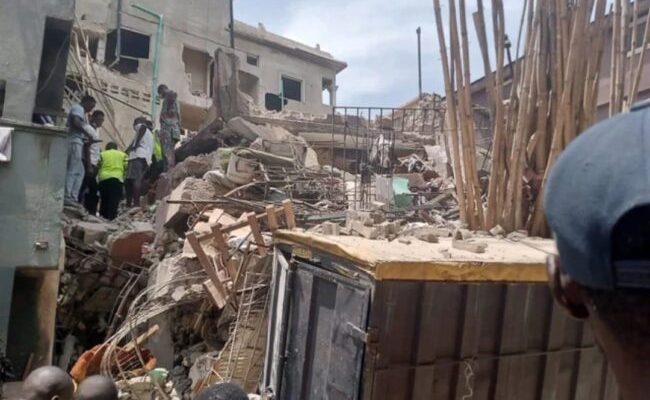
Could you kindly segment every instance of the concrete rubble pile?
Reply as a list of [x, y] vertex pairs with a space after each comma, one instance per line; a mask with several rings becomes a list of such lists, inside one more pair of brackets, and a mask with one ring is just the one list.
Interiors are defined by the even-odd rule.
[[[67, 251], [59, 298], [57, 364], [70, 371], [77, 382], [96, 372], [112, 376], [118, 383], [123, 399], [164, 398], [189, 399], [205, 386], [227, 377], [254, 393], [261, 372], [265, 346], [266, 306], [269, 293], [271, 231], [282, 227], [309, 226], [345, 212], [344, 179], [319, 165], [316, 155], [304, 140], [277, 126], [253, 124], [237, 116], [228, 122], [218, 149], [190, 154], [152, 184], [144, 206], [124, 211], [112, 222], [88, 214], [82, 208], [66, 207], [64, 233]], [[227, 141], [236, 142], [238, 147], [222, 147]]]
[[[78, 382], [95, 372], [114, 377], [124, 399], [172, 398], [189, 399], [210, 384], [225, 380], [236, 382], [249, 392], [256, 393], [263, 366], [270, 281], [272, 234], [276, 229], [309, 229], [328, 234], [356, 235], [379, 240], [432, 240], [458, 231], [457, 209], [452, 180], [446, 172], [448, 163], [443, 150], [426, 151], [424, 147], [402, 159], [393, 176], [353, 174], [334, 167], [308, 141], [280, 119], [251, 117], [232, 72], [238, 61], [230, 55], [217, 52], [214, 118], [198, 134], [176, 147], [177, 164], [152, 183], [142, 207], [123, 211], [115, 221], [108, 222], [73, 207], [66, 208], [66, 260], [59, 299], [57, 363], [68, 370]], [[356, 190], [370, 180], [377, 185], [377, 199], [367, 211], [349, 211], [360, 207]], [[462, 236], [459, 241], [472, 242]]]

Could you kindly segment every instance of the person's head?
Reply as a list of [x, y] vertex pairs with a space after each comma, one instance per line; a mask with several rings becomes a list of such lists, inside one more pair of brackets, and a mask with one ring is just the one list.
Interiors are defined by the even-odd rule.
[[96, 101], [95, 98], [89, 95], [85, 95], [81, 100], [80, 104], [84, 109], [86, 113], [88, 113], [94, 109], [96, 105]]
[[135, 129], [138, 125], [145, 125], [146, 127], [147, 122], [147, 118], [142, 116], [134, 119], [133, 125]]
[[225, 383], [219, 383], [208, 387], [201, 392], [196, 398], [196, 400], [249, 400], [246, 392], [234, 383], [227, 382]]
[[551, 291], [557, 302], [573, 316], [589, 321], [597, 340], [611, 364], [625, 398], [638, 398], [633, 393], [638, 385], [629, 381], [650, 377], [650, 313], [650, 170], [647, 159], [650, 149], [650, 131], [645, 127], [650, 121], [650, 104], [633, 107], [632, 111], [597, 124], [576, 138], [559, 157], [548, 180], [544, 201], [547, 218], [556, 240], [558, 255], [549, 257], [547, 266]]
[[95, 110], [92, 114], [90, 118], [90, 122], [97, 128], [99, 128], [103, 125], [105, 118], [105, 114], [103, 111], [99, 110]]
[[38, 368], [30, 373], [23, 383], [23, 388], [22, 399], [27, 400], [72, 400], [74, 392], [74, 384], [72, 378], [64, 371], [58, 367], [50, 366]]
[[96, 375], [87, 378], [80, 383], [75, 398], [77, 400], [118, 400], [118, 390], [114, 382], [110, 378], [100, 375]]
[[164, 97], [165, 95], [169, 90], [169, 88], [164, 84], [158, 85], [157, 92], [160, 97]]
[[108, 142], [106, 145], [105, 150], [117, 150], [118, 148], [117, 144], [114, 142]]

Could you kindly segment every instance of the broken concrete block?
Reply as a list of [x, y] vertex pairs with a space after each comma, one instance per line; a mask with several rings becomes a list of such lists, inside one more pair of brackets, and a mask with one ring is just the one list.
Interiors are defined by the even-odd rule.
[[445, 248], [440, 250], [439, 249], [440, 254], [444, 257], [443, 258], [449, 259], [451, 258], [451, 254], [449, 250], [450, 249]]
[[400, 227], [400, 223], [397, 221], [385, 221], [381, 223], [378, 226], [382, 231], [385, 236], [393, 235], [397, 235], [399, 232]]
[[387, 211], [389, 210], [389, 206], [386, 203], [378, 201], [372, 201], [370, 205], [371, 209], [371, 210], [375, 211], [379, 210], [380, 211]]
[[117, 225], [111, 223], [78, 221], [72, 229], [73, 230], [72, 235], [78, 238], [88, 245], [91, 245], [96, 242], [103, 244], [110, 233], [118, 229]]
[[155, 200], [161, 200], [172, 192], [173, 188], [171, 175], [167, 173], [162, 173], [158, 178], [155, 184], [156, 185], [155, 190]]
[[[187, 229], [187, 220], [191, 214], [200, 211], [201, 206], [192, 204], [190, 200], [210, 200], [214, 199], [216, 194], [214, 186], [210, 183], [200, 179], [188, 177], [175, 189], [173, 190], [168, 199], [164, 199], [159, 203], [155, 220], [156, 229], [160, 230], [164, 227], [173, 229], [179, 234], [184, 233]], [[166, 200], [175, 201], [184, 201], [187, 203], [171, 204]]]
[[107, 241], [107, 246], [109, 254], [112, 260], [117, 263], [123, 262], [136, 263], [141, 261], [143, 254], [143, 245], [154, 242], [155, 232], [153, 227], [150, 223], [144, 222], [135, 222], [131, 229], [113, 234]]
[[261, 127], [250, 122], [241, 117], [236, 117], [229, 120], [227, 124], [227, 127], [242, 137], [252, 142], [258, 138], [260, 134]]
[[358, 220], [352, 220], [351, 223], [351, 228], [353, 232], [355, 232], [368, 239], [377, 239], [382, 232], [378, 227], [372, 226], [366, 226], [362, 221]]
[[473, 237], [473, 235], [469, 230], [465, 229], [456, 229], [453, 234], [453, 238], [456, 240], [465, 240], [469, 239]]
[[214, 157], [209, 154], [201, 154], [203, 155], [191, 156], [177, 164], [167, 173], [171, 175], [172, 181], [172, 187], [175, 187], [188, 177], [200, 178], [207, 172], [213, 169]]
[[411, 244], [411, 239], [408, 237], [399, 237], [398, 240], [399, 243], [406, 244], [408, 245]]
[[346, 213], [346, 226], [349, 230], [352, 226], [352, 221], [359, 221], [365, 226], [373, 226], [374, 222], [371, 216], [370, 217], [370, 212], [365, 211], [347, 210]]
[[465, 240], [455, 239], [455, 237], [452, 241], [452, 247], [457, 249], [471, 252], [476, 253], [485, 253], [487, 247], [487, 243], [480, 241], [471, 239]]
[[501, 236], [505, 235], [505, 230], [499, 225], [497, 225], [488, 231], [493, 236]]
[[339, 236], [340, 234], [340, 225], [337, 224], [329, 221], [326, 221], [321, 225], [323, 234], [326, 235], [335, 236]]
[[509, 240], [518, 242], [528, 237], [528, 235], [527, 231], [523, 230], [520, 230], [509, 233], [506, 237]]
[[439, 241], [438, 236], [431, 232], [423, 231], [419, 231], [421, 232], [417, 232], [413, 235], [419, 240], [424, 241], [430, 243], [438, 243]]

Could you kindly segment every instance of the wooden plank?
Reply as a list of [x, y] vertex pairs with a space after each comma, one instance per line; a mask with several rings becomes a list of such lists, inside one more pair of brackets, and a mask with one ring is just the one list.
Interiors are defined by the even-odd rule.
[[266, 206], [266, 212], [268, 223], [269, 228], [272, 232], [278, 229], [279, 228], [278, 217], [277, 219], [276, 209], [273, 205], [270, 205]]
[[222, 225], [218, 223], [211, 227], [213, 238], [213, 244], [219, 252], [219, 256], [222, 266], [226, 269], [231, 280], [235, 279], [237, 273], [237, 269], [233, 262], [230, 258], [229, 251], [230, 251], [223, 232], [222, 231]]
[[[439, 338], [438, 331], [440, 327], [439, 313], [436, 313], [436, 308], [441, 306], [441, 299], [437, 296], [441, 284], [429, 282], [424, 282], [424, 289], [421, 300], [420, 320], [416, 359], [415, 360], [415, 365], [425, 364], [434, 362], [436, 357], [436, 344], [437, 340], [431, 340], [431, 338]], [[432, 365], [430, 368], [417, 368], [415, 371], [412, 396], [413, 400], [428, 400], [433, 398], [434, 377], [435, 369]]]
[[220, 309], [224, 307], [227, 301], [225, 296], [217, 290], [211, 279], [207, 279], [207, 280], [203, 282], [203, 286], [212, 301], [216, 307]]
[[295, 216], [292, 203], [291, 200], [287, 199], [282, 202], [282, 206], [288, 230], [289, 229], [293, 229], [296, 227]]
[[[551, 400], [556, 399], [556, 395], [558, 384], [558, 372], [560, 364], [560, 354], [547, 354], [545, 359], [541, 390], [541, 400]], [[564, 329], [567, 318], [564, 313], [557, 305], [553, 304], [549, 318], [547, 331], [548, 335], [546, 345], [546, 351], [559, 349], [563, 345], [564, 337]], [[549, 301], [553, 303], [553, 299], [549, 297]]]
[[[249, 224], [247, 220], [242, 220], [231, 224], [222, 226], [222, 233], [227, 234], [234, 231], [248, 226]], [[199, 241], [203, 241], [212, 238], [213, 234], [212, 232], [204, 234], [198, 236]], [[267, 218], [267, 214], [265, 211], [264, 213], [256, 214], [256, 218], [258, 221], [261, 219]], [[276, 214], [279, 212], [283, 212], [287, 209], [283, 206], [275, 209]], [[293, 213], [292, 205], [290, 203], [290, 207]], [[294, 228], [295, 226], [295, 216], [294, 218]], [[284, 201], [288, 201], [291, 203], [289, 199]]]
[[121, 349], [125, 352], [129, 352], [135, 350], [135, 346], [140, 346], [145, 343], [148, 339], [159, 331], [159, 325], [157, 324], [151, 327], [144, 333], [140, 335], [134, 340], [131, 341]]
[[[589, 400], [597, 398], [597, 393], [601, 383], [598, 378], [601, 370], [602, 357], [597, 349], [583, 350], [576, 354], [579, 358], [578, 372], [576, 376], [575, 388], [576, 386], [574, 400]], [[584, 323], [581, 345], [583, 347], [594, 345], [595, 341], [590, 327]]]
[[266, 247], [263, 236], [261, 232], [259, 223], [255, 214], [251, 213], [247, 215], [247, 220], [250, 226], [252, 234], [254, 240], [257, 245], [257, 250], [260, 255], [264, 256], [268, 254], [268, 250]]
[[[525, 329], [524, 324], [527, 294], [530, 287], [529, 285], [514, 285], [510, 284], [506, 286], [505, 298], [503, 306], [503, 317], [501, 335], [501, 342], [499, 348], [499, 354], [517, 353], [525, 350]], [[521, 362], [520, 358], [501, 358], [498, 362], [495, 386], [495, 398], [500, 399], [513, 399], [518, 398], [520, 370]]]
[[[470, 284], [463, 287], [463, 304], [462, 329], [460, 333], [460, 342], [458, 358], [462, 360], [470, 359], [478, 355], [479, 345], [480, 326], [479, 303], [479, 285]], [[470, 395], [468, 385], [473, 389], [473, 382], [465, 380], [463, 371], [466, 367], [465, 362], [458, 365], [458, 375], [455, 390], [455, 398], [459, 398]]]
[[227, 297], [227, 291], [219, 278], [215, 267], [203, 249], [195, 233], [189, 233], [186, 237], [191, 246], [198, 258], [200, 263], [208, 275], [218, 293], [219, 293], [220, 297], [224, 299], [223, 303], [219, 302], [218, 308], [225, 306], [225, 300]]

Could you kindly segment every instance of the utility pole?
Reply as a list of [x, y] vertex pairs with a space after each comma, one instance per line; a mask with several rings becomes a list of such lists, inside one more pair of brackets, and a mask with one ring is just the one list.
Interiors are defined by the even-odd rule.
[[234, 17], [233, 0], [230, 0], [230, 47], [234, 49], [235, 47]]
[[418, 57], [418, 82], [419, 94], [419, 98], [422, 99], [422, 75], [421, 54], [421, 29], [419, 26], [416, 30], [417, 35]]

